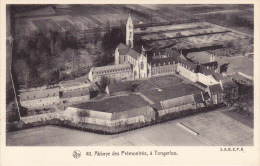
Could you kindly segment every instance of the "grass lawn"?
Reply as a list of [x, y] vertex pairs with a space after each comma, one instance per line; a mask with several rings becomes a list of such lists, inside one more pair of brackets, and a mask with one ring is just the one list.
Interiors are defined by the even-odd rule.
[[148, 98], [155, 103], [157, 103], [161, 101], [178, 97], [188, 95], [193, 93], [194, 94], [199, 93], [202, 91], [200, 89], [196, 87], [191, 84], [188, 84], [182, 83], [183, 80], [173, 75], [169, 75], [165, 76], [160, 76], [151, 78], [147, 80], [137, 81], [136, 82], [138, 85], [136, 90], [140, 92]]
[[[198, 114], [198, 115], [185, 118], [178, 120], [179, 121], [186, 126], [190, 128], [196, 132], [199, 133], [199, 137], [210, 142], [212, 145], [223, 146], [252, 146], [253, 144], [253, 129], [233, 118], [228, 115], [222, 113], [222, 110], [225, 111], [225, 107], [220, 109], [212, 112]], [[245, 118], [243, 117], [238, 117], [241, 118]]]

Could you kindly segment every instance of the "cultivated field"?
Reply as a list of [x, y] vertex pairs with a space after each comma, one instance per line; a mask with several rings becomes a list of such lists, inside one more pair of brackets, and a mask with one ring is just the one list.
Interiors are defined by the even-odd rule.
[[[226, 44], [227, 42], [236, 41], [241, 41], [241, 40], [249, 37], [243, 34], [239, 34], [223, 27], [208, 23], [204, 22], [197, 23], [193, 23], [173, 25], [169, 25], [154, 27], [150, 27], [142, 31], [140, 28], [135, 29], [135, 34], [145, 41], [149, 42], [148, 49], [149, 49], [155, 46], [158, 48], [162, 47], [169, 47], [181, 49], [196, 48], [218, 45]], [[167, 41], [173, 44], [168, 46]], [[160, 45], [159, 41], [162, 42]]]
[[194, 18], [192, 16], [183, 12], [178, 11], [173, 8], [169, 10], [167, 6], [167, 11], [162, 10], [156, 7], [152, 8], [153, 5], [148, 6], [144, 5], [136, 5], [132, 4], [126, 5], [119, 5], [113, 4], [115, 5], [68, 5], [67, 8], [60, 8], [56, 5], [57, 8], [50, 6], [25, 13], [21, 12], [16, 15], [16, 35], [28, 35], [34, 31], [47, 31], [50, 29], [63, 32], [66, 30], [84, 30], [91, 29], [97, 27], [101, 28], [107, 26], [109, 22], [110, 27], [125, 25], [130, 12], [133, 21], [135, 25], [139, 24], [155, 22], [166, 22], [178, 20], [185, 20]]
[[[247, 146], [253, 145], [253, 129], [236, 120], [231, 116], [224, 115], [221, 111], [228, 111], [223, 108], [212, 112], [204, 113], [196, 115], [151, 126], [116, 135], [104, 135], [63, 128], [55, 126], [49, 126], [41, 127], [9, 133], [7, 133], [7, 146], [85, 146], [215, 146], [213, 145], [222, 146]], [[198, 136], [194, 135], [175, 124], [177, 123], [181, 123], [187, 126], [200, 134]]]
[[195, 14], [207, 13], [226, 12], [230, 12], [240, 10], [251, 8], [249, 5], [239, 5], [233, 4], [235, 5], [230, 5], [212, 4], [207, 4], [203, 5], [199, 4], [201, 5], [183, 5], [178, 7], [179, 10], [184, 11], [188, 13]]

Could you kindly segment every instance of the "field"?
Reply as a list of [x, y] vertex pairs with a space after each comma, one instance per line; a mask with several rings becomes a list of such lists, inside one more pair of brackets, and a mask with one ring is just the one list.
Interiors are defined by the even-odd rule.
[[230, 12], [235, 11], [239, 9], [240, 10], [248, 9], [252, 8], [252, 5], [235, 5], [237, 4], [231, 5], [213, 4], [207, 4], [203, 5], [183, 5], [178, 7], [179, 10], [184, 11], [189, 13], [194, 14], [208, 13], [221, 12], [225, 12], [229, 11]]
[[[231, 117], [224, 114], [222, 111], [230, 111], [225, 109], [220, 109], [215, 111], [192, 116], [147, 127], [116, 135], [104, 135], [63, 128], [55, 126], [51, 126], [39, 127], [31, 129], [8, 133], [7, 134], [7, 146], [82, 146], [216, 146], [247, 146], [253, 145], [253, 129], [245, 125]], [[199, 136], [194, 135], [179, 127], [176, 123], [182, 123], [199, 133]], [[241, 118], [246, 118], [242, 116]]]
[[[236, 41], [247, 38], [249, 37], [243, 34], [239, 34], [223, 27], [212, 24], [205, 22], [201, 22], [197, 23], [193, 23], [173, 25], [158, 26], [156, 27], [150, 27], [142, 31], [140, 28], [135, 29], [135, 34], [148, 43], [147, 49], [150, 49], [154, 47], [160, 48], [169, 47], [181, 49], [197, 48], [209, 46], [220, 45], [224, 44], [231, 41]], [[169, 41], [171, 45], [167, 43]]]
[[212, 4], [210, 5], [185, 5], [179, 6], [179, 10], [186, 12], [205, 20], [216, 24], [231, 28], [238, 31], [246, 33], [252, 35], [254, 32], [253, 26], [254, 18], [254, 5], [252, 4], [248, 4], [240, 5], [236, 4], [230, 5], [216, 4]]
[[234, 72], [238, 71], [247, 75], [252, 76], [254, 75], [254, 61], [246, 57], [241, 56], [237, 56], [235, 57], [231, 57], [223, 59], [225, 61], [229, 63], [231, 63], [231, 67], [229, 68], [228, 69], [229, 72]]
[[72, 107], [80, 108], [82, 109], [97, 110], [105, 112], [118, 112], [125, 111], [137, 108], [146, 106], [147, 104], [147, 102], [143, 100], [140, 96], [132, 94], [128, 96], [111, 97], [113, 98], [104, 99], [99, 101], [83, 103], [81, 104], [72, 105]]
[[[252, 146], [253, 144], [253, 129], [244, 124], [239, 122], [233, 118], [231, 118], [228, 116], [219, 111], [215, 111], [213, 112], [200, 114], [199, 116], [195, 116], [187, 118], [181, 120], [182, 124], [183, 124], [199, 134], [200, 137], [211, 142], [211, 144], [221, 146], [227, 145], [232, 146], [239, 145], [248, 146]], [[238, 118], [246, 118], [242, 116]]]
[[91, 29], [97, 27], [103, 28], [109, 24], [111, 27], [115, 26], [119, 26], [126, 23], [129, 14], [130, 12], [133, 21], [135, 25], [139, 24], [155, 22], [165, 22], [177, 20], [186, 20], [194, 17], [183, 12], [178, 11], [173, 8], [169, 9], [166, 7], [167, 11], [162, 10], [156, 7], [152, 8], [153, 5], [136, 5], [132, 4], [126, 5], [121, 5], [116, 4], [112, 5], [68, 5], [67, 8], [58, 8], [59, 4], [54, 7], [49, 6], [43, 7], [34, 11], [25, 12], [21, 12], [16, 14], [16, 36], [24, 35], [28, 35], [34, 31], [47, 31], [51, 29], [64, 32], [66, 30], [74, 29], [79, 30], [84, 30]]

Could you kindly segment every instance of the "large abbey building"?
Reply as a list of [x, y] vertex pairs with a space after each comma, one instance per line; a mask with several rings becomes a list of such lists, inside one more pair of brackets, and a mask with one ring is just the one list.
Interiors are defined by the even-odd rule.
[[102, 77], [106, 77], [112, 82], [124, 81], [129, 80], [146, 78], [158, 75], [172, 73], [177, 73], [195, 83], [199, 83], [205, 91], [209, 91], [209, 87], [214, 86], [221, 86], [221, 89], [224, 89], [224, 82], [230, 82], [230, 85], [233, 81], [229, 78], [225, 77], [218, 72], [218, 63], [215, 59], [214, 54], [210, 58], [210, 62], [202, 64], [196, 64], [189, 61], [182, 55], [177, 52], [172, 50], [168, 48], [162, 50], [160, 49], [151, 51], [147, 51], [142, 47], [140, 52], [136, 51], [134, 47], [134, 29], [132, 20], [129, 14], [126, 26], [126, 44], [121, 43], [116, 47], [115, 52], [115, 65], [96, 67], [92, 68], [89, 74], [89, 80], [93, 82], [97, 82], [101, 81]]
[[[177, 59], [180, 55], [180, 54], [170, 49], [160, 50], [162, 51], [156, 51], [152, 53], [147, 53], [143, 46], [141, 52], [136, 51], [134, 48], [134, 28], [132, 20], [130, 14], [126, 26], [126, 44], [121, 43], [116, 47], [115, 54], [115, 65], [100, 67], [96, 67], [92, 68], [89, 74], [89, 78], [91, 82], [96, 82], [100, 81], [102, 77], [106, 77], [113, 81], [137, 79], [145, 78], [160, 74], [174, 72], [176, 71], [176, 67]], [[120, 74], [126, 70], [118, 70], [119, 66], [126, 66], [127, 64], [131, 66], [131, 74], [128, 73]], [[102, 71], [99, 70], [102, 69]]]

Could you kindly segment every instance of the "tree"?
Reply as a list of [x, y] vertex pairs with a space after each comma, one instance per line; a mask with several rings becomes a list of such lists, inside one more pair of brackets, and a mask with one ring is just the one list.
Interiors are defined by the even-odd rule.
[[104, 91], [106, 87], [109, 83], [109, 79], [105, 76], [102, 76], [100, 82], [100, 86], [101, 90], [103, 90]]
[[107, 31], [104, 36], [102, 40], [102, 46], [104, 50], [116, 49], [114, 48], [120, 43], [124, 43], [125, 39], [124, 34], [123, 36], [123, 31], [119, 28], [114, 28], [110, 31]]
[[85, 110], [80, 110], [78, 111], [77, 112], [77, 116], [82, 119], [83, 117], [84, 119], [85, 122], [85, 118], [90, 116], [90, 115], [89, 111]]
[[20, 59], [16, 61], [14, 67], [16, 74], [17, 72], [19, 82], [23, 84], [28, 87], [29, 86], [30, 76], [31, 71], [26, 61], [22, 59]]

